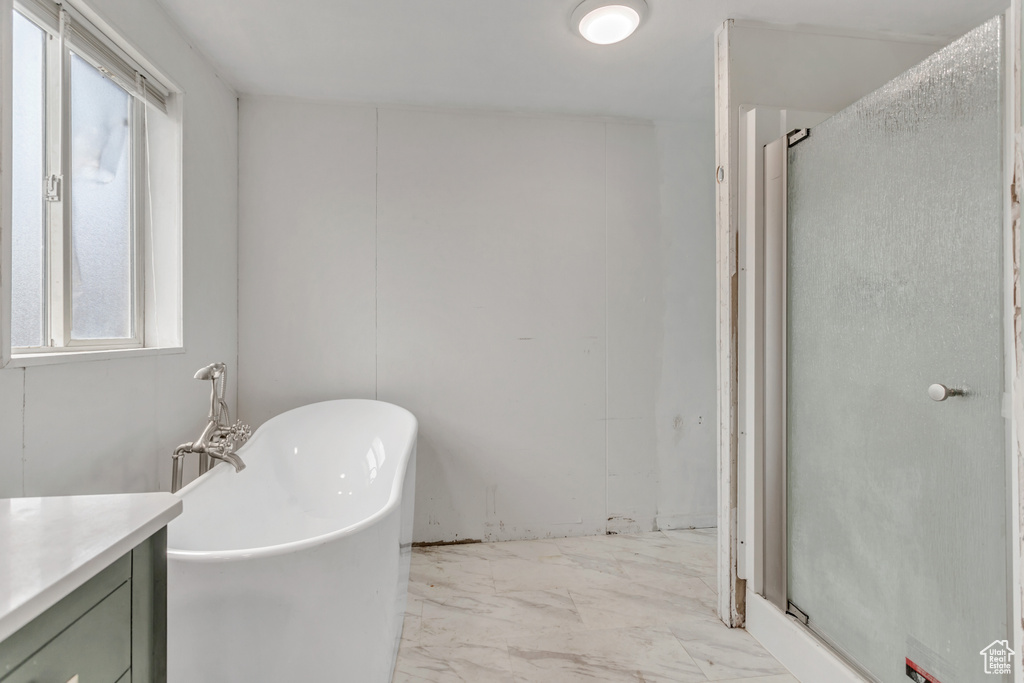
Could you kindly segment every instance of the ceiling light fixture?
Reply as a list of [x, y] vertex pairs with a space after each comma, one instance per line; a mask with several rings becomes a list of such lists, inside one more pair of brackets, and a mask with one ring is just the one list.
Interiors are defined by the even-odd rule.
[[574, 9], [571, 19], [573, 29], [578, 31], [587, 40], [596, 44], [605, 45], [619, 42], [630, 36], [643, 20], [647, 7], [645, 0], [585, 0]]

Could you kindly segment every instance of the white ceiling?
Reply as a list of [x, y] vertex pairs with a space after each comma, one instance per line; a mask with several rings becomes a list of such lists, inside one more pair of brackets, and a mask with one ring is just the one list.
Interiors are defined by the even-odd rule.
[[568, 17], [579, 0], [247, 0], [158, 0], [215, 67], [240, 93], [281, 95], [358, 102], [532, 110], [659, 119], [710, 115], [713, 85], [712, 33], [727, 18], [838, 27], [853, 30], [956, 37], [1003, 10], [1009, 0], [648, 0], [649, 16], [631, 38], [614, 46], [593, 46], [571, 32]]

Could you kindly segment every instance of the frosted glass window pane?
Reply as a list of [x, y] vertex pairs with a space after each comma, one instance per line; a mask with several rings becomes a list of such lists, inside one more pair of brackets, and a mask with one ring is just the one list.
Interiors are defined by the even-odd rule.
[[71, 75], [72, 191], [72, 328], [72, 339], [114, 339], [132, 337], [132, 245], [131, 100], [130, 95], [77, 55], [72, 55]]
[[[1004, 418], [1003, 291], [1003, 26], [997, 17], [812, 130], [810, 137], [789, 150], [787, 350], [788, 598], [810, 617], [809, 626], [884, 683], [907, 682], [907, 658], [944, 683], [1009, 682], [1011, 677], [985, 674], [980, 651], [995, 640], [1013, 640], [1009, 610], [1008, 548], [1007, 423]], [[936, 403], [927, 394], [933, 382], [966, 389], [969, 394]]]
[[12, 345], [16, 347], [37, 347], [44, 344], [44, 254], [45, 228], [44, 191], [45, 157], [44, 136], [45, 32], [14, 11], [13, 32], [13, 97], [12, 252]]

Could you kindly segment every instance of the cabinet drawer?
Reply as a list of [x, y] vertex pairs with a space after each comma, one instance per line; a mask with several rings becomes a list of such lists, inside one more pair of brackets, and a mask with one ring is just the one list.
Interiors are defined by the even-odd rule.
[[78, 674], [80, 683], [116, 683], [129, 668], [131, 655], [131, 582], [122, 585], [3, 679], [3, 683], [63, 683]]
[[0, 643], [0, 681], [17, 668], [31, 656], [65, 630], [116, 589], [131, 578], [131, 553], [123, 556], [6, 640]]

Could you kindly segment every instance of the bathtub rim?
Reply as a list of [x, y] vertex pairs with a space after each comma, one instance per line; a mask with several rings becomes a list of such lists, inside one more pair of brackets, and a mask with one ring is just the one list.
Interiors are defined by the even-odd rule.
[[[221, 563], [279, 556], [322, 545], [369, 528], [398, 509], [403, 498], [405, 476], [411, 459], [415, 454], [418, 435], [418, 421], [414, 414], [402, 407], [391, 403], [374, 399], [332, 399], [305, 404], [276, 415], [261, 425], [253, 436], [253, 442], [263, 429], [284, 416], [318, 405], [337, 403], [369, 403], [380, 404], [404, 413], [412, 422], [411, 438], [401, 458], [388, 501], [378, 511], [355, 523], [319, 535], [269, 546], [226, 550], [186, 550], [167, 547], [167, 559], [189, 563]], [[186, 496], [190, 491], [205, 485], [217, 478], [233, 473], [233, 468], [226, 463], [220, 461], [210, 471], [194, 480], [174, 494], [186, 505]], [[244, 455], [245, 446], [239, 450], [240, 455]]]

